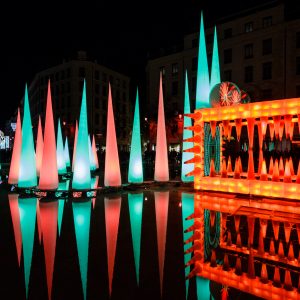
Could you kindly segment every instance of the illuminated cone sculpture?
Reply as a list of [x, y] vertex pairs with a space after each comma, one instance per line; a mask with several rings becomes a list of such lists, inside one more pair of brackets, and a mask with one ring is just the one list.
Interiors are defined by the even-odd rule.
[[65, 156], [66, 167], [70, 167], [70, 159], [69, 148], [68, 143], [68, 139], [67, 136], [65, 141], [64, 148], [64, 158]]
[[131, 183], [142, 183], [143, 181], [143, 171], [142, 156], [141, 143], [140, 124], [139, 101], [139, 97], [138, 90], [137, 90], [135, 107], [134, 118], [132, 133], [129, 164], [128, 173], [128, 182]]
[[72, 165], [72, 171], [74, 171], [74, 165], [76, 150], [77, 145], [78, 133], [78, 123], [76, 120], [75, 130], [74, 141], [73, 150]]
[[40, 176], [40, 171], [42, 163], [43, 149], [44, 144], [43, 137], [41, 121], [41, 119], [39, 115], [38, 130], [37, 134], [36, 151], [36, 159], [37, 175]]
[[58, 174], [61, 175], [65, 174], [67, 173], [65, 157], [65, 152], [63, 142], [60, 119], [58, 120], [57, 137], [57, 162]]
[[40, 190], [56, 190], [58, 187], [58, 175], [57, 164], [56, 147], [55, 132], [53, 116], [50, 84], [50, 80], [48, 83], [48, 92], [47, 101], [45, 122], [44, 135], [44, 142], [42, 162], [40, 173], [39, 186]]
[[89, 135], [88, 141], [89, 139], [89, 153], [90, 169], [91, 171], [95, 171], [96, 170], [96, 166], [95, 157], [93, 153], [92, 146], [92, 144], [90, 136]]
[[96, 167], [97, 170], [99, 168], [99, 164], [97, 152], [95, 140], [95, 136], [93, 134], [92, 147], [92, 153], [93, 153]]
[[15, 135], [14, 140], [12, 156], [9, 173], [8, 183], [11, 184], [17, 184], [18, 182], [19, 175], [20, 161], [21, 154], [22, 140], [22, 132], [21, 125], [20, 112], [18, 108], [17, 121]]
[[162, 74], [160, 74], [160, 84], [159, 95], [158, 116], [157, 129], [156, 150], [155, 163], [154, 180], [160, 182], [169, 181], [169, 177], [168, 156], [167, 144], [166, 133], [165, 123], [164, 108], [163, 98], [162, 81]]
[[111, 87], [109, 83], [108, 106], [107, 121], [106, 144], [105, 160], [104, 183], [105, 186], [121, 186], [121, 177], [119, 160], [117, 143], [115, 126], [113, 108], [112, 100]]

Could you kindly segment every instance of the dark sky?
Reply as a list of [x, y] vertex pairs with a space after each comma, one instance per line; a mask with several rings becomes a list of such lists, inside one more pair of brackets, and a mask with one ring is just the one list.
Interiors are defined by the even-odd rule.
[[9, 6], [1, 11], [8, 19], [1, 18], [1, 44], [2, 62], [0, 70], [1, 94], [0, 127], [16, 108], [20, 99], [23, 95], [25, 82], [30, 82], [36, 72], [62, 62], [63, 58], [75, 57], [78, 50], [86, 50], [90, 59], [96, 59], [101, 63], [143, 81], [147, 53], [182, 41], [184, 34], [199, 30], [200, 10], [204, 10], [205, 24], [212, 23], [223, 15], [227, 15], [263, 2], [258, 0], [238, 1], [227, 1], [220, 4], [219, 1], [205, 0], [201, 1], [185, 0], [178, 4], [174, 1], [139, 1], [139, 5], [131, 1], [123, 1], [99, 0], [93, 4], [89, 4], [85, 1], [81, 1], [80, 5], [73, 1], [70, 6], [52, 1], [45, 2], [41, 1], [39, 6], [28, 3], [19, 4], [11, 0]]

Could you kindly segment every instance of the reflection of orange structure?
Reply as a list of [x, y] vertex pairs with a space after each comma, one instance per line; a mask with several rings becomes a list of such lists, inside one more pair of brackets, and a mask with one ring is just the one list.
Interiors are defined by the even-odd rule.
[[[291, 175], [289, 164], [284, 165], [282, 160], [279, 165], [275, 163], [274, 169], [278, 167], [278, 174], [273, 171], [269, 164], [269, 173], [265, 174], [265, 167], [263, 163], [264, 158], [262, 148], [267, 128], [269, 128], [271, 138], [275, 136], [280, 142], [283, 134], [293, 142], [295, 124], [299, 123], [300, 103], [300, 99], [294, 99], [290, 99], [243, 104], [232, 106], [202, 109], [196, 110], [191, 116], [194, 120], [194, 126], [188, 128], [194, 131], [194, 148], [186, 150], [195, 154], [195, 158], [189, 163], [195, 163], [195, 168], [191, 175], [195, 176], [194, 187], [197, 189], [257, 195], [295, 199], [300, 200], [299, 175]], [[247, 127], [249, 143], [248, 155], [248, 171], [237, 174], [237, 170], [233, 173], [227, 170], [227, 175], [223, 166], [222, 170], [222, 176], [215, 174], [213, 176], [204, 176], [204, 141], [203, 130], [205, 122], [214, 127], [216, 122], [219, 127], [224, 138], [228, 138], [229, 132], [228, 128], [237, 127], [236, 130], [239, 135], [243, 126]], [[258, 171], [254, 173], [253, 151], [254, 126], [258, 127], [259, 151], [259, 158]], [[220, 151], [221, 159], [222, 161], [222, 151]]]

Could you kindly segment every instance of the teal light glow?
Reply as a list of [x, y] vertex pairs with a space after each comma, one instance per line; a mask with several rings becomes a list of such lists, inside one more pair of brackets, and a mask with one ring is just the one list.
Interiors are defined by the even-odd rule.
[[143, 181], [143, 171], [142, 158], [141, 143], [140, 124], [139, 101], [139, 96], [138, 91], [137, 89], [135, 108], [133, 127], [132, 134], [130, 156], [128, 172], [128, 182], [133, 183], [142, 183]]
[[37, 202], [36, 198], [29, 198], [23, 199], [19, 198], [18, 203], [19, 207], [20, 219], [21, 231], [23, 246], [23, 252], [24, 270], [25, 282], [26, 294], [26, 298], [28, 298], [28, 294], [30, 275], [31, 266], [33, 249], [34, 241], [35, 228], [36, 218], [36, 210]]
[[66, 174], [67, 172], [66, 167], [65, 154], [63, 142], [62, 136], [60, 119], [58, 119], [57, 138], [57, 152], [56, 150], [57, 156], [57, 162], [58, 174], [61, 175]]
[[20, 162], [19, 177], [18, 182], [18, 186], [22, 188], [35, 187], [37, 184], [37, 179], [36, 162], [34, 144], [31, 119], [28, 95], [27, 84], [25, 88], [24, 105], [24, 111], [22, 127], [22, 141]]
[[69, 190], [69, 186], [70, 180], [65, 180], [67, 181], [63, 181], [59, 182], [58, 189], [58, 191], [67, 191]]
[[[188, 220], [185, 219], [194, 213], [194, 194], [190, 193], [182, 193], [182, 208], [183, 240], [185, 241], [189, 239], [192, 235], [193, 233], [192, 231], [188, 232], [184, 231], [194, 224], [194, 219]], [[185, 266], [191, 258], [191, 253], [189, 253], [184, 255], [184, 260]], [[188, 299], [189, 280], [186, 280], [186, 299]], [[189, 266], [185, 268], [185, 276], [187, 277], [190, 272], [190, 266]], [[185, 251], [191, 247], [191, 243], [187, 244], [184, 244], [184, 251]]]
[[200, 32], [199, 42], [198, 61], [197, 79], [196, 94], [196, 109], [208, 107], [210, 107], [209, 98], [210, 87], [208, 67], [206, 47], [205, 36], [203, 17], [202, 11], [201, 13], [201, 17]]
[[70, 161], [69, 147], [68, 144], [68, 138], [66, 137], [64, 148], [64, 154], [66, 165], [66, 167], [70, 167], [71, 166]]
[[209, 280], [205, 278], [199, 277], [201, 276], [196, 276], [196, 281], [197, 295], [197, 299], [200, 300], [209, 300], [211, 299], [210, 296]]
[[[194, 164], [185, 164], [186, 161], [193, 158], [194, 157], [194, 153], [182, 151], [182, 161], [181, 176], [181, 180], [184, 182], [193, 182], [194, 180], [194, 176], [193, 176], [185, 177], [187, 176], [185, 175], [194, 170]], [[188, 79], [187, 70], [186, 72], [185, 89], [184, 110], [184, 114], [189, 114], [190, 112], [190, 105], [189, 90]], [[193, 137], [193, 132], [190, 130], [183, 129], [183, 140]], [[192, 126], [192, 121], [190, 117], [184, 116], [184, 128], [190, 126]], [[183, 142], [182, 149], [184, 150], [189, 149], [193, 147], [193, 143], [191, 142]]]
[[211, 70], [210, 83], [210, 90], [217, 84], [221, 82], [220, 73], [219, 57], [218, 50], [217, 31], [215, 26], [214, 35], [213, 51], [212, 58]]
[[81, 109], [79, 122], [78, 135], [76, 149], [74, 165], [73, 179], [72, 184], [73, 189], [83, 190], [84, 189], [90, 189], [91, 183], [90, 164], [89, 157], [88, 152], [89, 154], [89, 144], [88, 129], [87, 118], [86, 95], [86, 83], [84, 80], [82, 99]]
[[95, 159], [92, 148], [92, 143], [89, 135], [89, 156], [90, 166], [90, 170], [92, 171], [96, 170], [96, 164]]
[[143, 205], [143, 193], [133, 194], [129, 193], [128, 196], [128, 200], [129, 210], [131, 229], [133, 245], [133, 248], [135, 264], [137, 283], [139, 286], [139, 278], [140, 262], [140, 258], [141, 236], [142, 219]]
[[61, 229], [62, 221], [64, 209], [65, 200], [63, 199], [59, 199], [58, 202], [58, 232], [60, 237]]
[[91, 209], [91, 200], [84, 202], [72, 202], [75, 231], [77, 246], [78, 255], [82, 286], [83, 290], [84, 299], [86, 299], [87, 278], [88, 264], [88, 260], [89, 238], [90, 227]]

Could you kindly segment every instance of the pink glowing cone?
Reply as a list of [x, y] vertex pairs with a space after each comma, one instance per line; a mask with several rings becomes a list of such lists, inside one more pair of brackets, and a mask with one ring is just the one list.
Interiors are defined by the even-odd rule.
[[251, 148], [252, 150], [253, 146], [254, 130], [255, 118], [248, 118], [247, 121], [248, 138], [249, 140], [249, 148]]
[[157, 236], [158, 254], [159, 268], [160, 284], [160, 288], [162, 294], [163, 274], [164, 269], [165, 251], [166, 244], [167, 228], [168, 213], [169, 199], [169, 192], [156, 192], [154, 193], [155, 199], [156, 224], [157, 230]]
[[105, 186], [121, 186], [121, 177], [119, 160], [117, 144], [115, 126], [113, 109], [112, 100], [111, 88], [109, 83], [108, 106], [107, 121], [106, 142], [105, 163], [105, 167], [104, 182]]
[[43, 143], [44, 145], [43, 139], [43, 135], [42, 130], [41, 119], [39, 115], [38, 130], [37, 134], [36, 151], [36, 161], [37, 173], [38, 177], [40, 175], [40, 171], [42, 163], [43, 149]]
[[247, 177], [250, 181], [251, 180], [255, 179], [254, 169], [253, 152], [252, 150], [249, 150], [248, 164]]
[[279, 176], [283, 176], [284, 174], [284, 166], [283, 159], [284, 158], [280, 157], [279, 166]]
[[270, 136], [271, 140], [275, 139], [274, 138], [274, 135], [275, 131], [274, 124], [272, 123], [269, 124]]
[[279, 180], [279, 172], [278, 165], [278, 161], [276, 158], [274, 165], [272, 177], [272, 181], [278, 182]]
[[77, 143], [78, 135], [78, 123], [76, 119], [75, 131], [74, 140], [73, 152], [72, 161], [72, 171], [74, 171], [74, 164], [76, 152]]
[[96, 167], [97, 170], [99, 168], [99, 164], [97, 152], [95, 140], [95, 136], [93, 134], [92, 145], [92, 153], [93, 153]]
[[238, 142], [240, 140], [242, 125], [242, 119], [240, 118], [235, 120], [236, 128], [237, 138]]
[[9, 173], [8, 183], [11, 184], [17, 184], [18, 182], [19, 175], [20, 159], [21, 154], [22, 136], [20, 113], [19, 109], [18, 108], [17, 121], [15, 135], [14, 140], [12, 156]]
[[286, 243], [288, 243], [289, 242], [292, 228], [292, 224], [288, 222], [284, 222], [284, 226], [285, 238]]
[[260, 119], [261, 123], [261, 127], [263, 138], [264, 140], [266, 133], [267, 126], [268, 122], [268, 117], [261, 117]]
[[51, 300], [52, 288], [52, 283], [54, 267], [55, 253], [56, 246], [57, 226], [58, 202], [56, 201], [54, 202], [40, 202], [40, 208], [41, 222], [43, 234], [44, 253], [45, 257], [46, 271], [47, 282], [48, 292], [48, 299]]
[[293, 116], [291, 115], [284, 115], [284, 121], [285, 133], [287, 140], [290, 136], [290, 129], [292, 123], [293, 125], [292, 118]]
[[283, 242], [281, 241], [279, 242], [278, 253], [278, 257], [282, 259], [283, 257], [284, 259], [284, 253]]
[[13, 225], [14, 234], [16, 247], [19, 267], [20, 265], [21, 256], [22, 244], [22, 239], [20, 221], [20, 216], [18, 204], [18, 194], [8, 194], [9, 203], [11, 216]]
[[55, 132], [53, 116], [52, 105], [51, 93], [50, 86], [50, 80], [48, 83], [48, 91], [46, 112], [45, 123], [44, 138], [44, 142], [42, 162], [40, 173], [39, 188], [42, 190], [53, 190], [57, 189], [58, 185], [58, 173], [57, 166], [56, 145]]
[[275, 240], [278, 240], [279, 234], [279, 221], [274, 221], [273, 219], [272, 224], [275, 238]]
[[274, 164], [273, 159], [271, 156], [269, 167], [269, 175], [273, 175]]
[[273, 117], [274, 123], [274, 125], [275, 135], [277, 139], [279, 138], [280, 122], [281, 116], [275, 116]]
[[262, 266], [261, 270], [260, 281], [263, 283], [268, 283], [268, 275], [266, 265], [267, 264], [263, 263]]
[[112, 288], [112, 283], [114, 267], [115, 259], [116, 247], [118, 234], [119, 222], [121, 206], [121, 197], [109, 198], [105, 197], [104, 201], [105, 209], [105, 213], [106, 235], [107, 251], [108, 267], [109, 289], [109, 293], [111, 296]]
[[156, 147], [155, 166], [154, 181], [169, 181], [168, 155], [167, 145], [166, 132], [165, 124], [164, 107], [163, 95], [162, 84], [162, 76], [160, 73], [160, 83], [159, 98], [158, 111], [157, 134]]

